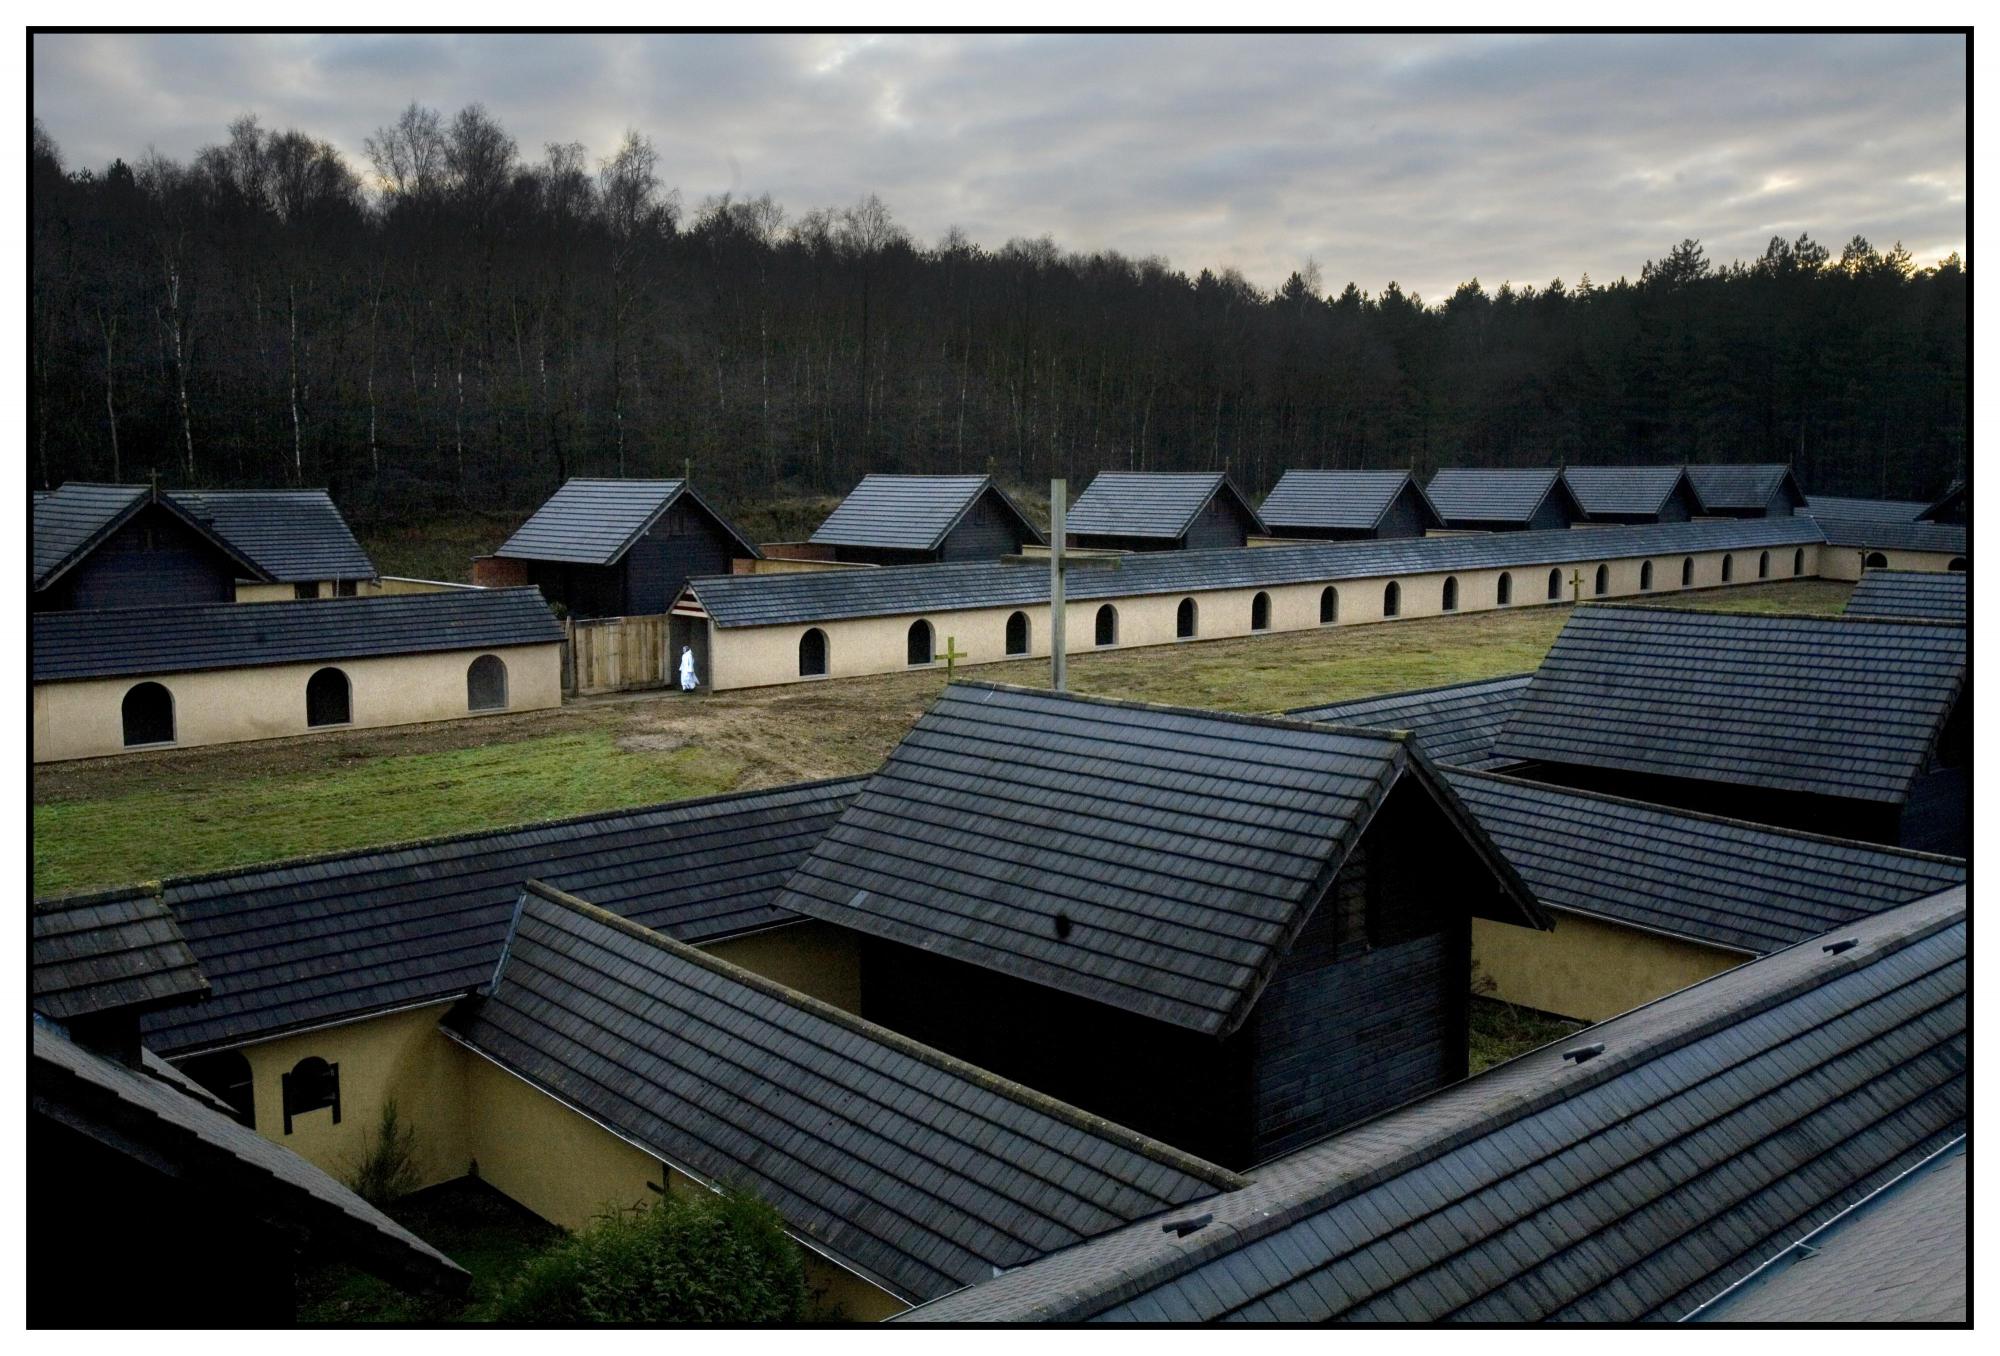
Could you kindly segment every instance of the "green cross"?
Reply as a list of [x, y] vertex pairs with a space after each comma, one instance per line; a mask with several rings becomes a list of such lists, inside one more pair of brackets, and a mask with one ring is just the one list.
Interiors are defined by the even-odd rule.
[[952, 674], [957, 659], [970, 657], [967, 653], [956, 650], [955, 636], [948, 636], [946, 648], [942, 655], [947, 665], [948, 682]]

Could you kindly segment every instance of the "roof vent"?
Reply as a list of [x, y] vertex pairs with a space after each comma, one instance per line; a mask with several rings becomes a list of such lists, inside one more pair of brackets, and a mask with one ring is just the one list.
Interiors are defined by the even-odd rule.
[[1165, 1222], [1162, 1226], [1162, 1233], [1172, 1233], [1177, 1237], [1184, 1238], [1198, 1231], [1213, 1221], [1213, 1212], [1207, 1212], [1198, 1215]]
[[1563, 1059], [1579, 1065], [1603, 1053], [1606, 1047], [1602, 1041], [1564, 1051], [1562, 1055]]
[[1062, 940], [1067, 940], [1071, 934], [1073, 926], [1070, 917], [1065, 913], [1058, 913], [1053, 920], [1053, 928], [1055, 936]]
[[1827, 954], [1840, 954], [1852, 949], [1858, 945], [1858, 939], [1852, 938], [1843, 938], [1827, 944], [1823, 946], [1823, 952]]

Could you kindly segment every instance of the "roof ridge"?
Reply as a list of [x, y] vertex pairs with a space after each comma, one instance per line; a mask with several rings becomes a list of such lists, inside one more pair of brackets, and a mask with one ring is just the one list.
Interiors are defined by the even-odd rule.
[[1384, 701], [1399, 697], [1415, 697], [1440, 693], [1467, 687], [1480, 686], [1520, 679], [1532, 679], [1537, 670], [1531, 669], [1491, 677], [1469, 679], [1422, 688], [1401, 690], [1287, 709], [1283, 714], [1290, 716], [1331, 706], [1343, 706], [1374, 701]]
[[523, 899], [529, 893], [576, 912], [677, 957], [991, 1091], [1167, 1165], [1227, 1192], [1242, 1188], [1248, 1180], [1213, 1163], [955, 1057], [688, 944], [662, 934], [536, 879], [523, 883]]

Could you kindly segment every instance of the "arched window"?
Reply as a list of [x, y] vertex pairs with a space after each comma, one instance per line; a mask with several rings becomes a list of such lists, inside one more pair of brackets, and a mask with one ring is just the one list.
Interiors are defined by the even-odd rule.
[[230, 1107], [235, 1119], [247, 1127], [255, 1129], [254, 1084], [251, 1066], [241, 1051], [231, 1050], [196, 1056], [180, 1064], [179, 1069], [194, 1082], [214, 1095]]
[[1769, 577], [1770, 569], [1770, 554], [1768, 550], [1760, 553], [1758, 575], [1760, 579]]
[[803, 677], [826, 675], [828, 666], [828, 639], [826, 633], [818, 628], [808, 628], [801, 637], [799, 644], [798, 673]]
[[1804, 575], [1805, 561], [1803, 548], [1797, 548], [1794, 554], [1792, 573], [1796, 576]]
[[468, 706], [471, 711], [504, 710], [508, 703], [508, 686], [506, 665], [497, 655], [481, 655], [470, 664], [467, 675]]
[[1177, 608], [1176, 619], [1176, 638], [1192, 638], [1197, 635], [1198, 613], [1196, 601], [1191, 597], [1181, 599]]
[[1512, 585], [1511, 574], [1504, 571], [1498, 578], [1496, 585], [1496, 604], [1503, 607], [1511, 604]]
[[1400, 609], [1400, 587], [1396, 581], [1391, 581], [1385, 587], [1384, 594], [1383, 613], [1384, 617], [1395, 617], [1399, 615]]
[[1103, 604], [1098, 610], [1095, 616], [1095, 644], [1101, 647], [1117, 644], [1118, 616], [1116, 608], [1109, 604]]
[[1339, 602], [1337, 589], [1331, 586], [1323, 589], [1320, 599], [1319, 620], [1322, 625], [1336, 624], [1338, 620]]
[[123, 742], [127, 747], [173, 742], [176, 736], [173, 698], [167, 688], [156, 682], [142, 682], [128, 690], [122, 702]]
[[1442, 590], [1442, 610], [1447, 613], [1456, 611], [1458, 607], [1458, 582], [1455, 576], [1448, 576], [1444, 582]]
[[934, 634], [932, 626], [927, 620], [919, 619], [910, 626], [907, 639], [907, 663], [911, 666], [927, 665], [933, 662], [934, 648]]
[[1681, 588], [1693, 587], [1694, 579], [1694, 562], [1692, 557], [1685, 557], [1682, 564], [1681, 575]]
[[1608, 593], [1609, 580], [1608, 565], [1600, 564], [1596, 570], [1594, 580], [1594, 594], [1601, 596]]
[[1653, 562], [1647, 560], [1642, 563], [1639, 585], [1641, 591], [1650, 591], [1653, 586]]
[[1027, 614], [1022, 611], [1014, 611], [1007, 619], [1005, 634], [1005, 654], [1010, 655], [1027, 655], [1030, 649], [1030, 624]]
[[1947, 569], [1951, 572], [1968, 572], [1968, 559], [1961, 557], [1954, 557], [1949, 561]]
[[1560, 600], [1562, 596], [1562, 578], [1560, 568], [1550, 569], [1548, 580], [1547, 596], [1551, 600]]
[[1733, 555], [1726, 554], [1722, 562], [1721, 575], [1722, 582], [1727, 583], [1733, 581]]
[[1886, 568], [1888, 563], [1885, 555], [1880, 552], [1870, 552], [1865, 557], [1864, 564], [1865, 568]]
[[306, 690], [307, 722], [309, 727], [341, 725], [351, 722], [351, 689], [347, 675], [337, 667], [326, 667], [315, 672], [309, 679]]
[[1251, 630], [1256, 631], [1268, 630], [1270, 626], [1270, 611], [1271, 603], [1268, 593], [1260, 592], [1253, 597], [1251, 612]]
[[316, 1056], [301, 1059], [290, 1072], [280, 1075], [284, 1131], [288, 1136], [292, 1131], [294, 1117], [324, 1108], [331, 1108], [331, 1123], [338, 1125], [341, 1121], [341, 1098], [339, 1080], [339, 1066]]

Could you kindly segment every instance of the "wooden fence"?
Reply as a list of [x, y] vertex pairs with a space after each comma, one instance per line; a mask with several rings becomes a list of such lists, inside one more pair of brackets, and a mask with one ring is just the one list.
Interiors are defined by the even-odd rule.
[[665, 687], [670, 677], [667, 660], [668, 618], [664, 614], [566, 621], [562, 660], [564, 693], [570, 696]]

